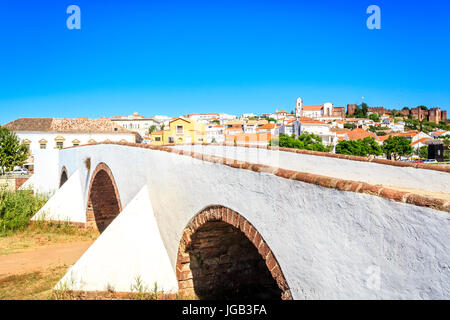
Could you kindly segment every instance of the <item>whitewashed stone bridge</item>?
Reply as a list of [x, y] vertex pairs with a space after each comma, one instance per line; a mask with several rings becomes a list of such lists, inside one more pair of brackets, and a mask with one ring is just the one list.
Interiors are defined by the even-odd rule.
[[287, 149], [207, 145], [168, 147], [127, 144], [102, 143], [40, 153], [35, 156], [35, 173], [24, 187], [43, 193], [52, 193], [51, 198], [34, 219], [65, 221], [99, 229], [101, 236], [69, 270], [60, 283], [74, 290], [87, 291], [130, 291], [137, 278], [151, 289], [156, 281], [160, 291], [195, 294], [200, 298], [335, 299], [450, 299], [450, 168], [435, 167]]

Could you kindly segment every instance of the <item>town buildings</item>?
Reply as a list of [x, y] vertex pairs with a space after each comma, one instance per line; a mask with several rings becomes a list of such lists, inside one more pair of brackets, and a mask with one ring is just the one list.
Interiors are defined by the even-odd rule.
[[[444, 135], [447, 131], [441, 130], [429, 135], [418, 131], [405, 131], [405, 127], [412, 127], [406, 116], [440, 123], [446, 119], [446, 112], [438, 108], [427, 109], [422, 107], [413, 108], [410, 115], [408, 108], [402, 109], [401, 116], [383, 107], [368, 107], [367, 117], [362, 117], [359, 111], [358, 118], [346, 117], [345, 107], [335, 107], [333, 103], [327, 103], [316, 105], [304, 105], [302, 99], [298, 97], [294, 112], [288, 112], [284, 109], [259, 115], [248, 113], [237, 116], [224, 113], [193, 113], [179, 117], [157, 115], [149, 117], [142, 116], [137, 113], [128, 116], [104, 117], [98, 120], [91, 120], [86, 118], [70, 119], [19, 119], [7, 125], [19, 134], [20, 138], [33, 150], [52, 148], [60, 148], [104, 141], [140, 142], [159, 145], [218, 143], [260, 145], [266, 145], [281, 134], [299, 136], [306, 133], [314, 134], [321, 137], [323, 145], [335, 147], [340, 140], [357, 140], [372, 136], [380, 145], [391, 136], [402, 136], [408, 139], [414, 148], [426, 145], [427, 140]], [[347, 104], [348, 115], [354, 115], [357, 108], [357, 104]], [[369, 117], [374, 112], [380, 117]], [[426, 133], [431, 125], [427, 124]]]
[[193, 120], [182, 118], [177, 118], [171, 121], [170, 121], [168, 126], [164, 126], [163, 130], [158, 131], [151, 134], [151, 144], [156, 145], [178, 144], [205, 143], [207, 142], [207, 136], [204, 124]]
[[120, 125], [126, 129], [138, 132], [143, 138], [148, 133], [150, 128], [154, 125], [158, 130], [163, 122], [163, 120], [159, 120], [154, 117], [144, 117], [136, 112], [131, 115], [126, 116], [104, 117], [99, 118], [102, 120], [109, 120]]

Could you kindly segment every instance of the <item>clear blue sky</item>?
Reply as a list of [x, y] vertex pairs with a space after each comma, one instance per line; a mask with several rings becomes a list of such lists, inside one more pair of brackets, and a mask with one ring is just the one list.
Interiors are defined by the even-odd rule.
[[[299, 95], [307, 105], [331, 102], [338, 106], [360, 102], [363, 95], [368, 105], [390, 107], [423, 105], [450, 110], [450, 1], [427, 0], [315, 1], [258, 0], [254, 1], [147, 1], [45, 0], [1, 0], [0, 9], [0, 125], [20, 117], [91, 117], [125, 115], [137, 111], [144, 115], [166, 114], [175, 116], [193, 112], [262, 113], [282, 108], [292, 110]], [[81, 30], [68, 30], [66, 26], [66, 7], [75, 3], [81, 7]], [[369, 30], [366, 26], [366, 9], [372, 3], [381, 7], [381, 30]]]

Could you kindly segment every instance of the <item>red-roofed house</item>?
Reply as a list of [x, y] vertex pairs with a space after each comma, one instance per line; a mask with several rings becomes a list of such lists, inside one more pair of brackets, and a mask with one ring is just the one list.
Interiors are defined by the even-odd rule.
[[416, 150], [424, 146], [427, 146], [426, 142], [434, 139], [425, 137], [419, 139], [414, 142], [411, 143], [411, 146]]

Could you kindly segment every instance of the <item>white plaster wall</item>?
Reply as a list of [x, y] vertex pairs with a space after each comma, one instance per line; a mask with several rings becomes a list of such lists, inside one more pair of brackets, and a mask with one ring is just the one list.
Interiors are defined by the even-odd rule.
[[84, 193], [82, 182], [80, 175], [80, 169], [77, 169], [69, 178], [63, 186], [56, 190], [54, 194], [46, 203], [31, 219], [35, 221], [44, 220], [48, 220], [74, 222], [86, 223], [86, 208], [83, 197]]
[[59, 163], [59, 150], [55, 149], [50, 150], [37, 150], [34, 155], [34, 174], [22, 185], [21, 189], [33, 189], [37, 193], [45, 195], [52, 195], [56, 191], [59, 186], [60, 178], [60, 174], [62, 167]]
[[198, 152], [206, 154], [212, 154], [223, 157], [240, 160], [270, 165], [281, 168], [317, 174], [332, 177], [388, 186], [417, 189], [445, 193], [450, 193], [450, 174], [431, 170], [418, 169], [407, 167], [399, 167], [373, 163], [363, 162], [332, 158], [263, 149], [251, 149], [243, 147], [206, 146], [202, 145], [174, 146], [176, 148]]
[[152, 291], [156, 282], [158, 290], [166, 292], [176, 292], [178, 288], [177, 280], [159, 232], [150, 201], [148, 188], [144, 186], [130, 203], [100, 236], [97, 240], [69, 270], [56, 286], [56, 288], [63, 288], [68, 286], [72, 290], [95, 291], [107, 291], [108, 287], [121, 292], [137, 291], [132, 285], [136, 286], [141, 283], [144, 291]]
[[[161, 236], [174, 272], [179, 241], [184, 228], [192, 217], [208, 205], [217, 204], [231, 208], [242, 215], [255, 226], [272, 250], [280, 264], [295, 299], [388, 299], [392, 298], [427, 299], [450, 298], [450, 282], [449, 271], [450, 259], [449, 214], [431, 209], [395, 202], [369, 195], [338, 191], [270, 175], [232, 168], [166, 152], [114, 145], [97, 145], [60, 151], [60, 166], [65, 165], [70, 173], [83, 165], [85, 157], [91, 157], [92, 171], [99, 162], [106, 162], [113, 172], [122, 202], [122, 208], [126, 207], [144, 185], [148, 187], [151, 203]], [[377, 174], [390, 173], [390, 166], [382, 166]], [[350, 162], [361, 173], [364, 163]], [[336, 165], [350, 175], [352, 171], [343, 164]], [[146, 242], [136, 240], [136, 245], [146, 247]], [[141, 211], [150, 213], [149, 207], [143, 207]], [[435, 184], [442, 185], [441, 180], [434, 179]], [[296, 162], [302, 162], [300, 156]]]
[[56, 143], [55, 138], [60, 136], [65, 139], [64, 143], [64, 147], [69, 147], [73, 146], [72, 141], [79, 140], [81, 145], [88, 144], [91, 139], [95, 140], [97, 142], [101, 142], [109, 139], [111, 141], [118, 142], [124, 140], [131, 143], [135, 143], [135, 135], [132, 133], [81, 133], [83, 132], [76, 133], [54, 132], [17, 132], [18, 137], [23, 141], [27, 139], [31, 141], [30, 146], [31, 154], [33, 155], [37, 152], [41, 151], [39, 142], [43, 139], [47, 141], [47, 149], [43, 150], [49, 150], [56, 149]]

